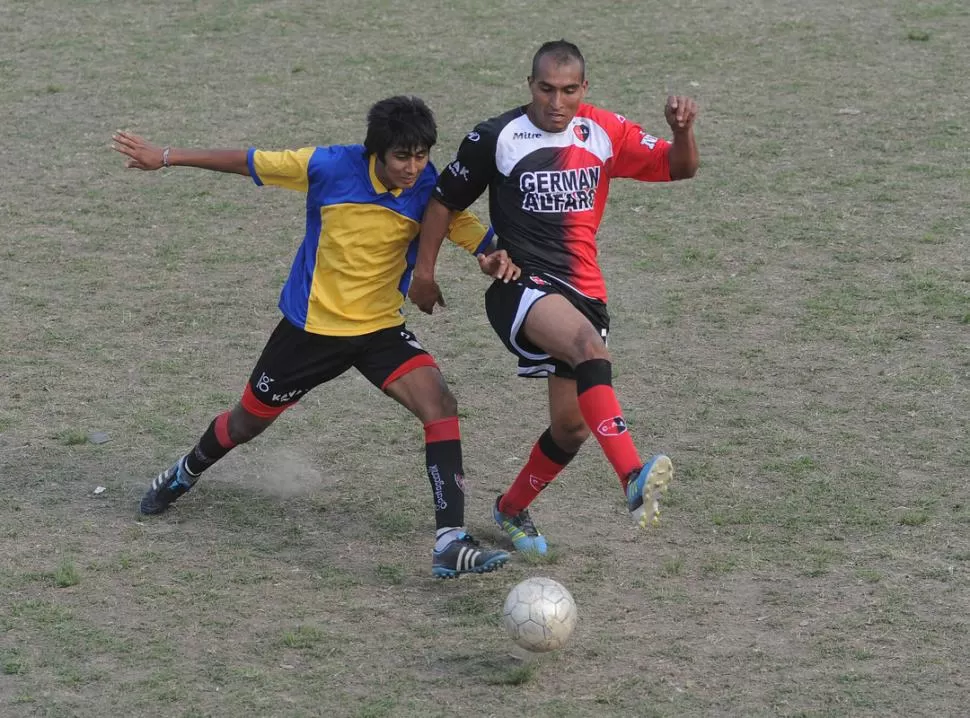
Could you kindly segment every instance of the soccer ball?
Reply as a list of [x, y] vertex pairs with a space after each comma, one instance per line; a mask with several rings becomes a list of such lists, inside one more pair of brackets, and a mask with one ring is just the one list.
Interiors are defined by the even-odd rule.
[[509, 635], [516, 644], [530, 652], [541, 653], [559, 649], [566, 643], [574, 629], [577, 621], [577, 610], [573, 597], [566, 588], [554, 580], [542, 577], [534, 577], [522, 581], [511, 589], [504, 604], [503, 613], [503, 623]]

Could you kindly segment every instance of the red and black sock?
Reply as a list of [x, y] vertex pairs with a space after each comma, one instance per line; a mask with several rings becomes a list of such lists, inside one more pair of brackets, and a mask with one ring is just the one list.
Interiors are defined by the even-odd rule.
[[203, 434], [196, 446], [184, 458], [184, 467], [191, 477], [196, 477], [226, 455], [237, 444], [230, 438], [228, 427], [230, 412], [226, 411], [215, 418]]
[[499, 502], [499, 511], [508, 515], [515, 516], [528, 507], [538, 495], [565, 467], [575, 457], [576, 453], [569, 453], [559, 447], [552, 438], [551, 431], [547, 428], [533, 447], [528, 460], [509, 488], [503, 495]]
[[578, 364], [575, 368], [579, 408], [586, 422], [618, 476], [622, 486], [626, 489], [627, 478], [631, 472], [640, 468], [642, 463], [622, 415], [622, 411], [612, 386], [611, 362], [604, 359], [593, 359]]
[[435, 511], [436, 528], [456, 528], [464, 526], [464, 481], [459, 424], [458, 417], [447, 417], [424, 425], [427, 474], [432, 488]]

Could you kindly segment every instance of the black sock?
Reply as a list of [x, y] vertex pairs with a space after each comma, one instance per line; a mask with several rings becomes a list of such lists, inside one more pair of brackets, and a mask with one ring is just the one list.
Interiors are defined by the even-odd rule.
[[228, 428], [229, 412], [224, 412], [212, 421], [194, 448], [184, 457], [184, 466], [191, 478], [195, 478], [222, 458], [236, 445], [229, 437]]
[[426, 456], [427, 474], [432, 488], [435, 511], [436, 528], [464, 526], [464, 480], [460, 437], [457, 416], [425, 424]]

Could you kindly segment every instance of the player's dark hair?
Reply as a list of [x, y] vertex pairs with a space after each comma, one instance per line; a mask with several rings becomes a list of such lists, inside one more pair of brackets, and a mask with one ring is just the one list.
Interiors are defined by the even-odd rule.
[[394, 96], [377, 102], [369, 110], [367, 116], [367, 131], [364, 145], [368, 154], [374, 153], [384, 162], [387, 150], [399, 148], [411, 151], [430, 148], [436, 143], [437, 137], [436, 123], [432, 111], [420, 98], [413, 96]]
[[552, 55], [553, 59], [557, 66], [576, 61], [580, 62], [582, 80], [585, 79], [585, 60], [579, 48], [574, 44], [564, 39], [546, 42], [538, 49], [533, 58], [532, 65], [532, 77], [536, 77], [539, 71], [539, 63], [542, 57], [546, 55]]

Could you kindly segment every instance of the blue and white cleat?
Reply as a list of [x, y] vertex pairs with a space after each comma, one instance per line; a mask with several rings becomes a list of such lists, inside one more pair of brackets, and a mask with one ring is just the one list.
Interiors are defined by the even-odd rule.
[[655, 526], [659, 524], [660, 509], [659, 502], [662, 495], [667, 491], [669, 484], [673, 477], [673, 466], [671, 460], [665, 455], [659, 454], [654, 457], [638, 471], [631, 472], [626, 491], [628, 503], [628, 508], [633, 519], [641, 528], [645, 528], [649, 525]]
[[502, 566], [509, 560], [510, 556], [507, 552], [498, 550], [487, 550], [480, 548], [480, 543], [465, 532], [440, 551], [433, 551], [432, 573], [437, 578], [456, 578], [465, 573], [482, 573], [494, 571]]
[[183, 459], [180, 459], [176, 464], [159, 474], [154, 480], [140, 503], [140, 512], [145, 515], [152, 515], [164, 513], [174, 501], [188, 491], [193, 485], [182, 465]]
[[545, 538], [537, 529], [527, 509], [514, 516], [500, 512], [499, 505], [502, 497], [501, 495], [496, 499], [493, 509], [493, 518], [498, 525], [510, 538], [514, 547], [517, 551], [531, 553], [537, 555], [545, 555], [547, 551], [547, 543]]

